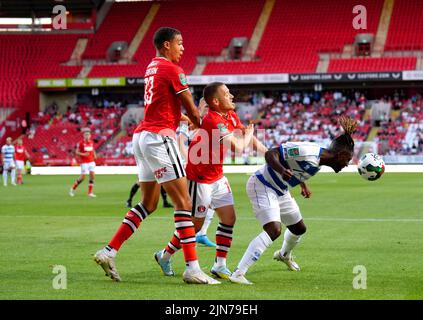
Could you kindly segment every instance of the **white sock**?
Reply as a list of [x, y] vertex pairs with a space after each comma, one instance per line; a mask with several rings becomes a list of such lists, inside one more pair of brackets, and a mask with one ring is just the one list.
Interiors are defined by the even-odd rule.
[[294, 235], [289, 229], [286, 229], [285, 233], [284, 234], [284, 240], [280, 253], [283, 256], [289, 256], [296, 245], [300, 242], [301, 236]]
[[226, 267], [226, 258], [220, 257], [216, 257], [214, 264], [214, 267]]
[[103, 250], [106, 255], [110, 257], [115, 258], [117, 254], [117, 251], [113, 248], [111, 248], [108, 244]]
[[7, 170], [3, 170], [3, 181], [4, 185], [7, 185], [7, 176], [8, 178]]
[[202, 236], [207, 234], [207, 232], [209, 225], [210, 225], [214, 215], [214, 210], [213, 210], [209, 208], [207, 209], [207, 213], [201, 229], [200, 230], [196, 235], [198, 236]]
[[266, 231], [262, 231], [256, 238], [251, 241], [241, 260], [238, 265], [236, 272], [245, 275], [250, 267], [256, 262], [267, 248], [270, 247], [273, 242], [269, 236]]
[[17, 170], [13, 169], [11, 171], [11, 183], [14, 184], [15, 184], [16, 171]]
[[201, 270], [201, 268], [200, 268], [198, 260], [196, 260], [192, 261], [186, 262], [186, 269], [189, 270]]
[[169, 261], [171, 259], [172, 255], [173, 254], [171, 254], [164, 249], [163, 252], [162, 259], [166, 261]]

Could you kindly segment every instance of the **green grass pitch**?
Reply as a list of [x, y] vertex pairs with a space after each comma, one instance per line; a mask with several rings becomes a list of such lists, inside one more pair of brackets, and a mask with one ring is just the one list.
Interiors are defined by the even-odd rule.
[[[1, 245], [0, 268], [0, 299], [226, 299], [423, 299], [423, 197], [423, 174], [386, 174], [377, 182], [366, 182], [356, 174], [325, 174], [321, 173], [308, 182], [313, 194], [311, 199], [302, 199], [297, 189], [291, 191], [299, 204], [308, 230], [294, 254], [302, 270], [296, 273], [288, 271], [284, 265], [272, 259], [273, 252], [281, 246], [282, 237], [276, 240], [247, 275], [253, 286], [243, 286], [225, 282], [218, 286], [187, 285], [182, 282], [183, 262], [181, 251], [172, 261], [177, 276], [170, 278], [162, 275], [153, 257], [155, 251], [164, 247], [173, 232], [172, 210], [160, 208], [141, 225], [141, 229], [122, 247], [117, 258], [117, 265], [123, 281], [119, 283], [112, 282], [92, 260], [92, 255], [110, 239], [121, 222], [126, 211], [124, 204], [135, 176], [97, 176], [95, 188], [96, 198], [88, 198], [86, 181], [80, 186], [74, 198], [69, 197], [68, 191], [76, 176], [26, 176], [24, 186], [0, 188], [0, 241]], [[246, 174], [228, 175], [234, 194], [238, 219], [234, 231], [234, 238], [228, 258], [228, 266], [233, 270], [251, 241], [262, 229], [252, 212], [245, 190]], [[53, 289], [53, 265], [63, 265], [67, 272], [67, 289]], [[365, 266], [367, 274], [366, 289], [353, 289], [354, 269], [357, 265]], [[201, 268], [207, 272], [213, 263], [214, 249], [198, 247]], [[215, 218], [207, 234], [213, 239], [217, 223]]]

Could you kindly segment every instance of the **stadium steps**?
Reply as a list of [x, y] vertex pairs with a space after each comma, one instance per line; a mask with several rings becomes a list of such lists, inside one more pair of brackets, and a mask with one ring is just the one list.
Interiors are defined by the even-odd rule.
[[203, 62], [197, 62], [197, 63], [194, 68], [192, 72], [192, 75], [201, 75], [203, 72], [205, 68], [207, 63], [206, 61], [201, 61]]
[[379, 129], [379, 127], [377, 127], [373, 126], [370, 131], [367, 137], [366, 141], [369, 142], [373, 141], [373, 140], [377, 134]]
[[316, 73], [327, 73], [330, 61], [330, 56], [327, 54], [319, 54], [319, 60], [316, 69]]
[[248, 57], [253, 58], [255, 55], [265, 30], [268, 22], [273, 10], [276, 0], [266, 0], [252, 35], [247, 48], [245, 56]]
[[15, 108], [11, 108], [5, 107], [2, 106], [0, 109], [0, 124], [7, 120], [8, 117], [16, 110]]
[[401, 112], [400, 110], [391, 110], [390, 114], [390, 118], [393, 122], [394, 121], [400, 116]]
[[81, 60], [82, 60], [82, 56], [86, 48], [88, 41], [88, 39], [86, 38], [81, 38], [77, 40], [76, 44], [72, 53], [70, 59], [67, 64], [68, 65], [75, 65], [80, 64]]
[[368, 121], [372, 120], [371, 119], [371, 109], [367, 109], [366, 108], [365, 113], [363, 117], [363, 120]]
[[375, 39], [374, 47], [373, 48], [372, 57], [380, 57], [384, 50], [388, 34], [391, 19], [395, 0], [385, 0], [384, 3]]
[[86, 78], [91, 71], [93, 67], [93, 65], [85, 65], [81, 70], [77, 76], [77, 78]]
[[131, 61], [135, 53], [138, 49], [140, 45], [148, 31], [161, 5], [157, 3], [153, 3], [148, 13], [145, 17], [130, 44], [127, 51], [126, 56], [123, 60], [129, 62]]
[[341, 58], [351, 58], [353, 56], [354, 52], [354, 46], [351, 44], [345, 44], [341, 56]]

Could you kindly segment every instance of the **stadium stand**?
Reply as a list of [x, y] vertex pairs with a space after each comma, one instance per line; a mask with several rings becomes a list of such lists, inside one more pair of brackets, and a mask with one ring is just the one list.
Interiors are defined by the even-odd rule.
[[89, 74], [89, 77], [121, 77], [123, 74], [127, 77], [143, 77], [146, 69], [146, 67], [139, 64], [110, 64], [108, 65], [94, 65]]
[[[256, 54], [260, 61], [248, 62], [209, 62], [206, 66], [203, 74], [232, 74], [255, 73], [302, 73], [315, 72], [319, 58], [318, 52], [328, 52], [341, 53], [345, 45], [353, 43], [355, 35], [363, 30], [356, 30], [351, 27], [351, 11], [344, 8], [353, 8], [356, 2], [351, 0], [341, 1], [332, 0], [321, 2], [310, 0], [293, 2], [288, 0], [282, 0], [276, 2], [265, 32], [262, 38]], [[376, 33], [383, 2], [382, 0], [366, 0], [359, 3], [366, 6], [369, 19], [366, 32]]]
[[[226, 59], [221, 53], [234, 37], [246, 37], [250, 39], [266, 0], [223, 0], [209, 1], [182, 0], [178, 1], [160, 1], [158, 12], [135, 53], [131, 64], [99, 64], [92, 67], [87, 77], [143, 77], [146, 66], [155, 54], [151, 40], [155, 31], [161, 26], [168, 25], [178, 28], [183, 33], [185, 50], [181, 65], [188, 74], [192, 74], [199, 56], [218, 57], [218, 61], [207, 63], [202, 74], [297, 73], [315, 73], [320, 53], [342, 54], [345, 46], [353, 43], [356, 34], [364, 31], [351, 28], [351, 10], [344, 10], [358, 4], [353, 0], [330, 0], [321, 2], [310, 0], [297, 1], [283, 0], [276, 1], [261, 39], [253, 61], [219, 61]], [[94, 33], [38, 34], [0, 34], [0, 105], [9, 111], [3, 113], [0, 129], [4, 129], [5, 119], [16, 119], [18, 114], [39, 112], [39, 93], [35, 86], [35, 80], [39, 78], [58, 78], [77, 77], [83, 66], [68, 66], [63, 64], [70, 59], [78, 38], [89, 38], [83, 58], [87, 60], [104, 60], [108, 48], [113, 41], [126, 41], [129, 45], [152, 5], [148, 2], [130, 3], [114, 3], [99, 29]], [[313, 94], [280, 92], [254, 103], [262, 117], [261, 128], [266, 130], [266, 136], [270, 145], [280, 139], [312, 139], [324, 142], [337, 133], [335, 119], [342, 112], [355, 117], [361, 124], [355, 138], [359, 141], [365, 141], [371, 128], [370, 122], [364, 115], [365, 109], [359, 97], [339, 97], [338, 93], [328, 91], [322, 98], [316, 99]], [[108, 109], [97, 110], [80, 104], [76, 113], [82, 118], [80, 123], [73, 122], [71, 114], [58, 115], [46, 113], [37, 117], [26, 141], [38, 159], [69, 159], [69, 152], [73, 147], [82, 127], [101, 120], [103, 128], [90, 127], [96, 136], [96, 147], [105, 158], [130, 159], [131, 128], [120, 128], [120, 123], [114, 119], [108, 119]], [[327, 72], [361, 72], [415, 70], [418, 64], [416, 56], [405, 56], [402, 51], [423, 50], [423, 2], [419, 0], [396, 0], [384, 52], [390, 51], [389, 56], [375, 57], [331, 58]], [[405, 153], [422, 152], [422, 105], [421, 98], [403, 98], [398, 117], [382, 121], [376, 135], [382, 153]], [[359, 3], [367, 8], [368, 23], [365, 32], [376, 34], [384, 0], [363, 0]], [[64, 131], [66, 138], [60, 145], [51, 142], [51, 137], [62, 137]], [[101, 119], [90, 114], [103, 113]], [[116, 113], [122, 115], [123, 109]]]
[[105, 59], [107, 50], [114, 41], [124, 41], [130, 44], [135, 34], [151, 6], [151, 2], [135, 2], [133, 3], [114, 3], [111, 8], [107, 16], [95, 34], [89, 38], [86, 49], [83, 55], [83, 59]]
[[184, 39], [185, 52], [181, 64], [187, 74], [190, 74], [197, 62], [197, 56], [220, 56], [222, 50], [228, 46], [233, 37], [250, 37], [253, 31], [259, 15], [264, 4], [264, 0], [236, 0], [232, 1], [218, 0], [209, 2], [209, 5], [205, 5], [204, 1], [186, 0], [174, 2], [161, 2], [161, 6], [154, 21], [134, 57], [138, 64], [145, 67], [155, 55], [155, 50], [152, 45], [151, 40], [155, 31], [160, 27], [166, 25], [173, 26], [181, 31]]
[[31, 155], [34, 164], [54, 164], [59, 165], [70, 164], [74, 155], [74, 150], [78, 141], [82, 139], [81, 130], [90, 129], [96, 150], [100, 148], [103, 144], [114, 136], [120, 129], [120, 118], [126, 109], [115, 105], [108, 108], [100, 108], [90, 107], [81, 103], [73, 109], [69, 107], [69, 109], [65, 114], [61, 114], [52, 106], [44, 112], [39, 112], [37, 118], [33, 119], [33, 125], [26, 136], [24, 138], [24, 142]]
[[81, 66], [66, 66], [60, 65], [69, 59], [79, 35], [48, 35], [44, 34], [30, 35], [0, 35], [0, 64], [1, 68], [0, 79], [0, 100], [3, 106], [19, 108], [19, 110], [34, 112], [38, 111], [38, 92], [35, 87], [35, 80], [39, 78], [64, 77], [75, 77], [81, 69]]
[[395, 3], [389, 29], [385, 50], [423, 50], [423, 2], [419, 0], [395, 0]]
[[356, 58], [348, 59], [331, 59], [328, 69], [328, 72], [360, 72], [383, 71], [391, 71], [414, 70], [416, 67], [416, 57], [389, 57], [379, 58], [361, 57]]

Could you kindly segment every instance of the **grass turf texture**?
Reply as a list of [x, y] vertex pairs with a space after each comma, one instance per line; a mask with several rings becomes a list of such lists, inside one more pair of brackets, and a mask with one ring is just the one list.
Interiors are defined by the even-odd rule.
[[[313, 194], [311, 199], [302, 199], [297, 188], [292, 191], [301, 209], [308, 231], [294, 252], [302, 271], [290, 273], [283, 264], [272, 259], [273, 252], [281, 246], [283, 235], [265, 252], [257, 264], [250, 269], [247, 278], [253, 282], [254, 286], [243, 286], [225, 282], [218, 286], [187, 285], [182, 282], [183, 256], [181, 251], [172, 259], [176, 276], [171, 278], [162, 275], [153, 257], [154, 252], [166, 245], [173, 231], [172, 210], [161, 208], [141, 224], [141, 229], [124, 244], [117, 257], [117, 267], [124, 281], [120, 283], [112, 282], [92, 260], [92, 255], [108, 242], [120, 224], [126, 211], [124, 204], [135, 176], [97, 176], [94, 191], [99, 197], [87, 198], [87, 181], [80, 185], [74, 198], [69, 197], [68, 191], [76, 176], [26, 176], [24, 186], [0, 188], [0, 242], [2, 246], [0, 269], [0, 299], [244, 299], [423, 299], [422, 217], [423, 203], [421, 192], [423, 188], [423, 174], [384, 174], [378, 182], [363, 181], [357, 174], [319, 174], [308, 183]], [[250, 242], [262, 229], [254, 217], [245, 190], [247, 174], [228, 175], [234, 194], [238, 219], [234, 231], [234, 238], [228, 259], [228, 266], [233, 270]], [[54, 290], [53, 285], [53, 265], [64, 265], [67, 270], [67, 290]], [[357, 265], [365, 265], [367, 272], [367, 289], [353, 290], [353, 268]], [[200, 264], [206, 272], [211, 268], [214, 257], [214, 248], [198, 247]], [[208, 232], [209, 238], [213, 239], [217, 223], [215, 218]]]

